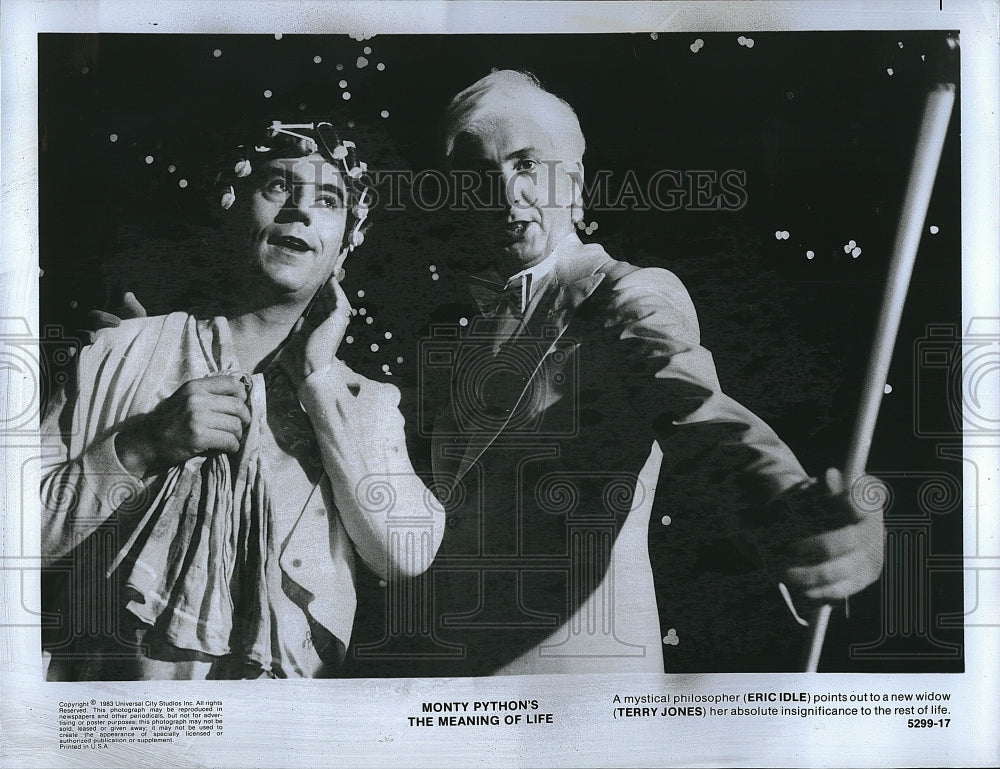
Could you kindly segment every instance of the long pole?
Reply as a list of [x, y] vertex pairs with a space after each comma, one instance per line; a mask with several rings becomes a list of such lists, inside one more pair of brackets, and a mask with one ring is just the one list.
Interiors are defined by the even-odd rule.
[[[863, 385], [857, 420], [848, 451], [843, 475], [846, 489], [852, 494], [854, 485], [864, 474], [904, 305], [955, 98], [955, 85], [943, 82], [928, 93], [918, 134], [914, 158], [907, 185], [871, 354]], [[806, 655], [805, 672], [816, 672], [832, 607], [824, 604], [816, 613], [811, 624], [812, 631]]]

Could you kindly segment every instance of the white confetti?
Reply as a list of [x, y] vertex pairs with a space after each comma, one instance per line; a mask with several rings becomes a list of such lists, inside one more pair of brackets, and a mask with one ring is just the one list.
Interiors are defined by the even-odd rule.
[[344, 65], [340, 63], [337, 63], [335, 67], [336, 71], [341, 71], [344, 69]]
[[117, 142], [119, 137], [116, 133], [112, 133], [111, 135], [110, 133], [109, 139], [112, 143]]
[[439, 274], [435, 273], [431, 275], [432, 279], [432, 280], [436, 281], [440, 278]]
[[892, 69], [891, 67], [886, 69], [886, 71], [889, 76], [892, 76], [894, 73], [893, 67]]
[[363, 50], [364, 54], [369, 55], [373, 52], [370, 46], [365, 46]]
[[358, 289], [357, 294], [358, 298], [363, 298], [365, 295], [365, 291], [362, 289]]
[[170, 165], [169, 165], [167, 169], [169, 173], [174, 173], [176, 170], [176, 166], [172, 164]]
[[274, 35], [274, 39], [277, 40], [281, 40], [282, 38], [282, 33], [275, 33]]
[[215, 49], [213, 52], [213, 57], [218, 58], [222, 56], [222, 52], [221, 49]]
[[187, 187], [189, 182], [185, 179], [180, 179], [178, 183], [178, 186], [183, 189]]
[[379, 345], [376, 343], [372, 343], [369, 349], [373, 352], [377, 352], [379, 349]]
[[149, 155], [147, 155], [144, 160], [147, 165], [151, 164], [155, 161], [154, 160], [153, 156]]
[[658, 39], [658, 33], [654, 31], [650, 33], [650, 37], [653, 41]]
[[381, 62], [376, 65], [376, 69], [379, 71], [384, 71], [386, 67], [385, 68], [385, 64]]
[[751, 38], [747, 38], [746, 43], [746, 47], [749, 48], [753, 48], [754, 46], [754, 40]]
[[374, 319], [371, 315], [366, 318], [366, 324], [370, 325], [374, 323]]
[[383, 364], [382, 367], [382, 371], [385, 372], [389, 372], [390, 368], [389, 364]]
[[744, 36], [742, 35], [738, 37], [737, 41], [739, 45], [743, 46], [746, 44], [747, 40], [748, 39]]
[[891, 385], [887, 383], [884, 387], [884, 392], [885, 394], [889, 394], [893, 391], [891, 390], [893, 389]]
[[322, 63], [322, 57], [318, 55], [317, 55], [313, 57], [313, 63], [318, 64]]
[[350, 335], [346, 336], [344, 341], [349, 344], [352, 344], [354, 341], [354, 337]]
[[855, 247], [850, 252], [853, 258], [857, 258], [861, 255], [862, 251], [863, 250], [859, 247]]
[[429, 271], [433, 273], [437, 271], [437, 267], [433, 264], [428, 267]]
[[904, 46], [904, 45], [902, 41], [898, 41], [898, 46], [901, 50]]
[[345, 79], [341, 79], [338, 84], [341, 89], [347, 88], [348, 84], [348, 83]]
[[668, 515], [664, 515], [661, 519], [661, 524], [665, 526], [669, 526], [672, 522], [672, 518]]
[[398, 356], [396, 359], [396, 362], [400, 364], [401, 364], [404, 362], [404, 358], [402, 356]]
[[346, 100], [350, 100], [352, 94], [348, 91], [344, 91], [342, 95], [342, 97], [346, 102]]
[[367, 315], [367, 310], [365, 307], [361, 307], [357, 309], [357, 313], [361, 316], [363, 316]]
[[263, 93], [264, 97], [267, 98], [271, 98], [272, 95], [272, 91], [270, 89], [266, 89]]
[[362, 56], [359, 56], [356, 61], [356, 66], [358, 69], [362, 69], [366, 67], [369, 63], [368, 59]]
[[81, 74], [86, 75], [89, 73], [89, 68], [90, 67], [84, 66], [82, 67], [81, 68]]
[[462, 316], [459, 320], [459, 325], [463, 327], [467, 326], [469, 322], [467, 318], [463, 317]]
[[389, 111], [387, 110], [382, 110], [380, 114], [381, 118], [388, 118], [389, 116]]
[[939, 232], [939, 228], [935, 225], [931, 225], [929, 228], [929, 232], [932, 234], [936, 234]]
[[386, 340], [390, 340], [392, 337], [392, 333], [388, 331], [384, 333], [384, 336]]
[[815, 253], [811, 250], [807, 250], [806, 253], [806, 257], [811, 260], [815, 257]]

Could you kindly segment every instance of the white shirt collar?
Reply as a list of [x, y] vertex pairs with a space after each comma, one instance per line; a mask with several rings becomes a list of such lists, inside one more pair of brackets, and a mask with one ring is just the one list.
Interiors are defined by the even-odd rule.
[[576, 241], [577, 237], [575, 232], [571, 232], [558, 243], [551, 253], [540, 262], [513, 275], [507, 280], [506, 285], [508, 285], [514, 280], [522, 276], [530, 275], [532, 285], [538, 285], [538, 281], [547, 275], [553, 270], [561, 255], [566, 250], [565, 246], [572, 239]]

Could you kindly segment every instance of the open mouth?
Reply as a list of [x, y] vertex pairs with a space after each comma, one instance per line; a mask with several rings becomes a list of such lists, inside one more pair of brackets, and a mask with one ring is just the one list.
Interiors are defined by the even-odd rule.
[[530, 222], [526, 221], [508, 222], [503, 229], [504, 234], [509, 240], [514, 241], [522, 239]]
[[301, 239], [291, 236], [276, 236], [268, 239], [268, 244], [272, 245], [292, 251], [304, 253], [312, 250], [308, 243]]

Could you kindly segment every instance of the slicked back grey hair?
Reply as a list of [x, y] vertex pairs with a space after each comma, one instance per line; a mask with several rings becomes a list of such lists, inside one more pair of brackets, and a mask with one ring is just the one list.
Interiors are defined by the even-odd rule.
[[512, 70], [498, 70], [482, 78], [455, 96], [447, 107], [445, 129], [445, 153], [448, 158], [452, 157], [456, 138], [463, 133], [475, 134], [477, 126], [484, 125], [497, 116], [520, 110], [530, 109], [537, 115], [544, 115], [544, 124], [556, 146], [562, 149], [564, 157], [559, 159], [571, 162], [582, 161], [586, 146], [577, 115], [567, 102], [544, 89], [532, 73]]

